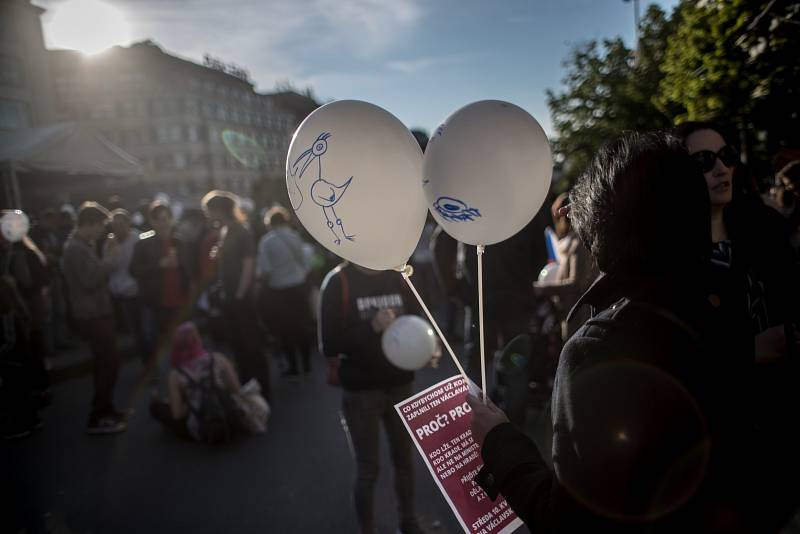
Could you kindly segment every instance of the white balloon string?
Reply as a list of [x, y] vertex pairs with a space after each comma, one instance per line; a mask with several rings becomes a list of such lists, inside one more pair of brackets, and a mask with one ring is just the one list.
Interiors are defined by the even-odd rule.
[[440, 329], [438, 324], [434, 318], [412, 282], [410, 278], [413, 272], [411, 266], [407, 265], [399, 269], [403, 277], [422, 308], [449, 354], [452, 358], [458, 370], [464, 379], [465, 383], [469, 384], [468, 378], [459, 360]]
[[479, 334], [480, 350], [482, 390], [483, 401], [485, 405], [487, 402], [486, 385], [487, 387], [486, 374], [485, 349], [484, 334], [484, 306], [483, 283], [483, 271], [482, 262], [484, 251], [484, 245], [477, 245], [478, 290], [479, 318]]

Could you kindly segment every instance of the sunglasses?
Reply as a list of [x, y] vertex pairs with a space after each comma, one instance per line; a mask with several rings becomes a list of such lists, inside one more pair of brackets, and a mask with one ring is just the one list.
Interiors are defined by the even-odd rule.
[[731, 168], [738, 163], [738, 157], [736, 151], [729, 145], [725, 145], [716, 153], [709, 150], [704, 150], [691, 154], [691, 158], [701, 166], [703, 174], [712, 171], [718, 158], [726, 167]]

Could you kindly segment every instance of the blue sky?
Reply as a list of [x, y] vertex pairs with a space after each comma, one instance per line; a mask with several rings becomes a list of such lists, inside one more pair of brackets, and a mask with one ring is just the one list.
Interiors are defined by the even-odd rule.
[[[564, 70], [562, 63], [573, 46], [588, 40], [620, 35], [630, 43], [634, 42], [633, 5], [622, 0], [294, 0], [104, 0], [122, 12], [129, 26], [129, 40], [153, 39], [170, 52], [199, 62], [205, 52], [248, 69], [259, 90], [270, 91], [278, 81], [290, 81], [300, 87], [311, 86], [322, 100], [351, 98], [369, 101], [388, 109], [409, 126], [433, 130], [449, 113], [470, 102], [487, 98], [507, 100], [527, 109], [551, 133], [545, 90], [560, 88]], [[38, 0], [51, 11], [43, 18], [48, 47], [62, 47], [66, 44], [53, 39], [48, 25], [61, 5], [72, 0]], [[670, 10], [678, 0], [656, 0], [664, 8]], [[642, 1], [642, 13], [649, 2]], [[85, 23], [92, 24], [90, 13]]]

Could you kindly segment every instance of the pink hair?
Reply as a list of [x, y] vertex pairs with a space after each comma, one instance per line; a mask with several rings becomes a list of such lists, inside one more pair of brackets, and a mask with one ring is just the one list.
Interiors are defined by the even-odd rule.
[[194, 323], [190, 322], [185, 322], [178, 327], [173, 338], [170, 358], [172, 367], [177, 368], [186, 367], [199, 358], [208, 354], [202, 343], [199, 333]]

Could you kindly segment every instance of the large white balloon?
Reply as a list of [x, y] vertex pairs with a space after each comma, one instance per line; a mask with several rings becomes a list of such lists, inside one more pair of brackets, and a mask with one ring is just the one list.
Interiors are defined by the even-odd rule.
[[286, 180], [292, 206], [298, 218], [313, 237], [325, 247], [341, 257], [368, 268], [384, 270], [403, 266], [412, 254], [419, 240], [426, 219], [427, 207], [420, 184], [422, 175], [422, 151], [409, 130], [394, 116], [380, 107], [362, 101], [344, 100], [330, 103], [317, 109], [305, 119], [294, 134], [287, 157]]
[[13, 243], [21, 241], [27, 234], [30, 228], [30, 223], [29, 219], [25, 213], [19, 210], [8, 210], [3, 212], [0, 218], [0, 230], [5, 240]]
[[546, 135], [537, 121], [523, 109], [507, 102], [488, 100], [467, 105], [450, 115], [431, 137], [424, 156], [423, 187], [428, 204], [433, 215], [446, 232], [459, 241], [474, 245], [488, 245], [503, 241], [520, 231], [536, 214], [547, 196], [552, 176], [552, 156]]
[[404, 370], [419, 370], [429, 363], [437, 345], [436, 336], [431, 326], [423, 319], [414, 315], [403, 315], [394, 320], [390, 326], [385, 330], [382, 336], [382, 346], [385, 356], [394, 366]]

